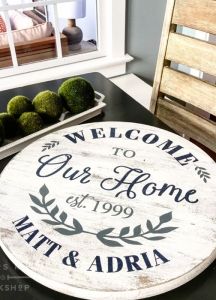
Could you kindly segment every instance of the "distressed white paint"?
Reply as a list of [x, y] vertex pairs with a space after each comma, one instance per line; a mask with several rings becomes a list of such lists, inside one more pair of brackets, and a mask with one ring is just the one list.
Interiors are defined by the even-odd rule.
[[[179, 286], [193, 278], [205, 269], [216, 257], [215, 245], [216, 239], [215, 217], [216, 213], [216, 180], [215, 163], [201, 150], [188, 141], [172, 133], [154, 127], [133, 123], [105, 122], [81, 125], [68, 128], [50, 134], [28, 146], [10, 162], [2, 174], [0, 184], [0, 226], [1, 246], [10, 259], [25, 273], [42, 284], [55, 290], [77, 297], [89, 299], [134, 299], [143, 298], [159, 294]], [[62, 225], [51, 225], [41, 221], [52, 217], [39, 214], [32, 210], [31, 205], [44, 210], [32, 202], [29, 194], [36, 196], [41, 202], [40, 188], [45, 184], [49, 190], [46, 200], [56, 199], [50, 206], [52, 210], [57, 205], [59, 210], [55, 217], [60, 220], [61, 211], [67, 213], [65, 224], [72, 225], [75, 218], [82, 226], [85, 232], [69, 236], [62, 235], [53, 229], [57, 227], [66, 227]], [[153, 241], [138, 237], [130, 239], [134, 241], [140, 241], [140, 245], [129, 244], [118, 238], [120, 231], [125, 227], [130, 227], [130, 235], [134, 235], [132, 230], [140, 224], [144, 233], [149, 219], [155, 227], [158, 223], [159, 217], [172, 211], [172, 219], [158, 228], [171, 227], [179, 227], [167, 233], [160, 233], [165, 239]], [[33, 246], [38, 238], [28, 244], [25, 240], [30, 236], [20, 236], [12, 222], [28, 215], [35, 228], [20, 232], [22, 233], [35, 229], [61, 245], [61, 249], [52, 253], [48, 259], [44, 254], [48, 246], [44, 245], [35, 250]], [[197, 192], [190, 197], [191, 201], [200, 200], [192, 204], [185, 200], [176, 203], [173, 195], [168, 194], [147, 196], [143, 194], [142, 187], [151, 182], [155, 182], [159, 188], [165, 183], [172, 184], [186, 192], [193, 189]], [[121, 186], [113, 190], [104, 190], [103, 179], [114, 178], [106, 183], [106, 188], [112, 188], [124, 174], [123, 169], [113, 170], [118, 166], [125, 166], [142, 170], [137, 175], [143, 172], [151, 174], [149, 179], [140, 178], [138, 183], [133, 186], [130, 192], [134, 192], [135, 199], [130, 199], [124, 191], [128, 189], [128, 183], [135, 179], [135, 174], [131, 174]], [[43, 162], [49, 158], [64, 154], [73, 155], [68, 164], [51, 177], [37, 177], [36, 172]], [[115, 213], [101, 213], [104, 202], [133, 208], [134, 214], [129, 218], [122, 218], [123, 214], [110, 216]], [[89, 183], [80, 183], [80, 179], [70, 180], [61, 176], [71, 166], [70, 172], [88, 167], [91, 174]], [[115, 228], [111, 234], [117, 238], [109, 238], [119, 242], [123, 247], [110, 247], [103, 244], [94, 234], [108, 228]], [[123, 268], [120, 272], [107, 273], [107, 257], [117, 257], [123, 261]], [[128, 271], [125, 264], [125, 256], [136, 255], [143, 270]], [[70, 251], [79, 251], [78, 261], [75, 268], [63, 264], [62, 260], [67, 257]], [[161, 149], [160, 145], [170, 139], [175, 146], [179, 145], [184, 147], [172, 155]], [[80, 208], [70, 206], [66, 201], [69, 197], [88, 195]], [[64, 136], [78, 131], [85, 139], [74, 143]], [[205, 168], [210, 175], [206, 184], [195, 169], [196, 166]], [[90, 267], [96, 255], [101, 257], [103, 272], [96, 272], [95, 266]], [[170, 261], [164, 263], [159, 259], [156, 267], [153, 253], [155, 248]], [[197, 162], [182, 160], [178, 162], [177, 157], [191, 152], [198, 160]], [[158, 137], [158, 141], [152, 144], [148, 144], [142, 140], [149, 133]], [[146, 268], [140, 254], [147, 252], [152, 268]], [[49, 175], [57, 165], [52, 164], [46, 169], [41, 169], [40, 176]], [[44, 146], [51, 141], [59, 141], [59, 145], [43, 152]], [[97, 212], [93, 211], [96, 201], [100, 201]], [[115, 155], [117, 147], [123, 149]], [[63, 161], [61, 156], [57, 162]]]

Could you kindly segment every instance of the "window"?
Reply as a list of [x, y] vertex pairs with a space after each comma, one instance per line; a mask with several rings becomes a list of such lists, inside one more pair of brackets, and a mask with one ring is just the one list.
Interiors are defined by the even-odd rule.
[[[97, 35], [96, 0], [78, 0], [56, 4], [48, 4], [54, 1], [8, 0], [0, 2], [8, 4], [2, 15], [3, 21], [5, 21], [6, 32], [2, 33], [0, 38], [1, 52], [0, 68], [11, 66], [17, 66], [32, 62], [39, 61], [56, 57], [61, 58], [65, 56], [72, 56], [76, 54], [93, 51], [97, 49], [96, 43]], [[86, 15], [86, 5], [88, 5], [88, 15]], [[40, 5], [42, 1], [46, 5]], [[84, 22], [80, 21], [83, 17]], [[79, 26], [75, 23], [82, 24]]]
[[[125, 72], [126, 62], [132, 58], [124, 53], [125, 39], [125, 0], [54, 0], [0, 0], [0, 13], [4, 20], [7, 30], [4, 36], [7, 46], [7, 57], [10, 57], [10, 66], [5, 66], [6, 62], [1, 53], [6, 54], [0, 45], [0, 70], [1, 90], [3, 85], [5, 90], [9, 85], [10, 78], [18, 78], [18, 85], [57, 78], [64, 77], [91, 71], [100, 71], [106, 75], [111, 76], [121, 74]], [[46, 32], [52, 31], [51, 36], [46, 38], [46, 45], [42, 45], [45, 41], [40, 41], [40, 39], [36, 39], [32, 42], [27, 41], [27, 46], [17, 43], [14, 36], [14, 25], [11, 21], [10, 15], [15, 11], [28, 17], [34, 21], [38, 21]], [[83, 37], [79, 46], [79, 42], [75, 45], [71, 44], [67, 33], [64, 29], [66, 26], [67, 21], [70, 27], [75, 25], [81, 28]], [[80, 11], [72, 10], [75, 4], [80, 4]], [[69, 9], [63, 10], [66, 6], [71, 8], [71, 14], [68, 14]], [[32, 48], [35, 43], [38, 48]], [[0, 43], [2, 34], [0, 32]], [[17, 16], [14, 20], [18, 20]]]

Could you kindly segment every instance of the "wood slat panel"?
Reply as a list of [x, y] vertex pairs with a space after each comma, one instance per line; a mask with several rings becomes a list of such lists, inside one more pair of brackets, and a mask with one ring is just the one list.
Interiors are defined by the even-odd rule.
[[214, 34], [216, 34], [216, 1], [214, 0], [176, 0], [176, 2], [173, 16], [172, 23], [192, 28], [206, 32]]
[[159, 99], [157, 105], [157, 115], [162, 121], [175, 130], [180, 133], [183, 133], [197, 141], [201, 143], [216, 153], [216, 123], [206, 120], [200, 117], [195, 115], [188, 111], [172, 103], [162, 99]]
[[214, 76], [216, 76], [216, 45], [212, 44], [192, 38], [178, 34], [174, 33], [170, 33], [168, 43], [166, 55], [166, 59], [179, 63], [183, 64]]
[[165, 94], [169, 95], [191, 104], [216, 116], [216, 87], [193, 77], [189, 75], [173, 70], [167, 67], [164, 67], [162, 77], [160, 88], [160, 91]]
[[150, 110], [153, 114], [155, 112], [157, 97], [158, 99], [158, 95], [160, 84], [161, 78], [164, 65], [164, 61], [167, 45], [168, 38], [170, 30], [170, 24], [172, 17], [175, 0], [170, 0], [168, 2], [167, 0], [165, 15], [163, 25], [162, 33], [161, 37], [160, 46], [158, 54], [156, 69], [154, 79], [154, 85], [153, 87], [151, 101], [150, 106]]

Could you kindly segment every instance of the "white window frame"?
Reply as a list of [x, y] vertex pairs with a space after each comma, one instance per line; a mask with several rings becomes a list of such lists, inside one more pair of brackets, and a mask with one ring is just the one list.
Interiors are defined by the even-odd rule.
[[[0, 90], [22, 86], [44, 81], [67, 77], [89, 72], [100, 72], [107, 77], [111, 77], [123, 74], [126, 72], [126, 63], [132, 60], [131, 56], [125, 54], [125, 28], [126, 6], [126, 0], [97, 0], [98, 20], [98, 49], [95, 51], [72, 56], [62, 57], [61, 50], [60, 41], [57, 36], [57, 58], [39, 62], [18, 66], [16, 59], [13, 59], [14, 67], [4, 69], [0, 70]], [[61, 2], [68, 2], [71, 0], [45, 0], [42, 2], [39, 1], [34, 3], [11, 5], [9, 9], [16, 9], [36, 6], [53, 4]], [[12, 39], [12, 34], [9, 30], [8, 35], [9, 43], [12, 53], [15, 51]], [[56, 33], [59, 35], [58, 25], [53, 23]], [[9, 24], [9, 18], [7, 12], [5, 14], [6, 23]], [[0, 8], [6, 11], [8, 6], [4, 6]]]

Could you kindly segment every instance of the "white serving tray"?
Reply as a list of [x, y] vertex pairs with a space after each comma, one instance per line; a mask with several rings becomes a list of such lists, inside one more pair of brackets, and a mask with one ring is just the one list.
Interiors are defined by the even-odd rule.
[[44, 136], [49, 133], [67, 127], [80, 124], [102, 113], [102, 109], [107, 105], [102, 101], [105, 99], [105, 95], [96, 91], [95, 92], [95, 106], [83, 112], [69, 117], [69, 112], [64, 112], [61, 116], [58, 123], [50, 125], [41, 130], [37, 132], [24, 137], [12, 139], [5, 140], [3, 146], [0, 146], [0, 160], [11, 155], [16, 153], [20, 151], [32, 142], [40, 137]]

